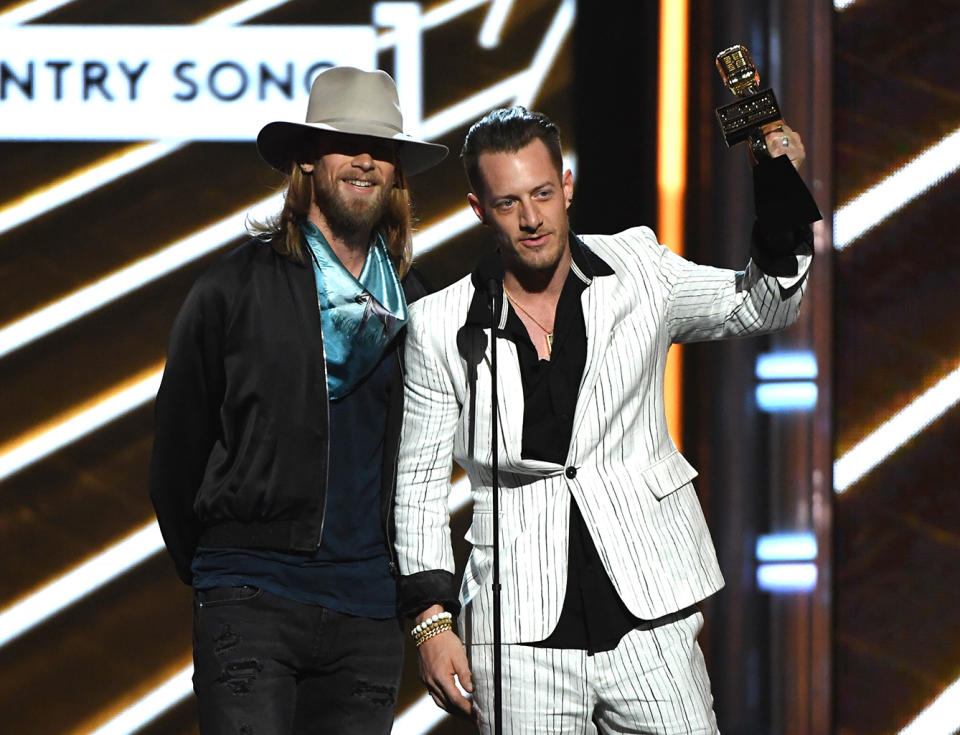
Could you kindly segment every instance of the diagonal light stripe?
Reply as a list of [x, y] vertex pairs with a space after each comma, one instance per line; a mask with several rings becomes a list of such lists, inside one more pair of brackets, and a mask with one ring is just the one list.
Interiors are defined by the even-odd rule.
[[565, 0], [558, 10], [528, 69], [513, 75], [436, 114], [422, 123], [421, 133], [429, 139], [437, 138], [461, 125], [472, 121], [495, 106], [512, 101], [516, 104], [532, 105], [546, 75], [555, 61], [561, 44], [572, 24], [573, 0]]
[[395, 720], [390, 735], [419, 735], [430, 732], [433, 728], [449, 716], [448, 713], [438, 707], [429, 695], [424, 695], [404, 710]]
[[[491, 1], [492, 0], [450, 0], [450, 1], [437, 6], [422, 14], [420, 20], [420, 30], [427, 30], [444, 24]], [[399, 33], [395, 30], [390, 30], [377, 37], [377, 51], [384, 51], [390, 49], [397, 43]]]
[[162, 371], [156, 370], [145, 377], [97, 401], [89, 408], [82, 410], [29, 438], [11, 442], [3, 448], [12, 447], [0, 453], [0, 481], [112, 421], [128, 412], [141, 406], [154, 398], [159, 387]]
[[76, 0], [29, 0], [23, 2], [11, 9], [0, 13], [0, 25], [14, 25], [26, 23], [61, 7], [71, 3]]
[[499, 45], [502, 31], [515, 0], [491, 0], [491, 6], [481, 28], [478, 41], [481, 47], [489, 49], [494, 48]]
[[960, 678], [949, 686], [924, 710], [906, 727], [899, 731], [898, 735], [954, 735], [960, 731]]
[[447, 241], [480, 224], [475, 214], [468, 205], [427, 228], [413, 237], [414, 255], [419, 256], [426, 253]]
[[170, 154], [186, 144], [179, 142], [159, 142], [146, 144], [138, 144], [112, 157], [103, 158], [81, 171], [73, 173], [53, 184], [42, 188], [0, 209], [0, 234], [18, 226]]
[[[142, 699], [136, 702], [99, 728], [88, 733], [88, 735], [131, 735], [152, 722], [192, 694], [193, 665], [188, 665]], [[400, 713], [393, 725], [390, 735], [421, 735], [428, 732], [450, 715], [436, 706], [429, 695], [424, 695]]]
[[436, 114], [422, 123], [421, 132], [428, 139], [437, 138], [461, 125], [472, 121], [492, 108], [506, 103], [532, 105], [552, 64], [573, 22], [573, 0], [565, 0], [558, 10], [529, 68], [513, 75]]
[[837, 250], [842, 250], [868, 231], [908, 204], [943, 179], [960, 169], [960, 127], [920, 154], [904, 166], [838, 209], [834, 216], [834, 245]]
[[138, 731], [168, 710], [192, 694], [192, 686], [193, 664], [184, 668], [146, 696], [126, 709], [102, 726], [89, 733], [89, 735], [130, 735]]
[[463, 476], [451, 484], [451, 488], [448, 497], [448, 510], [451, 515], [456, 513], [464, 508], [472, 499], [470, 482], [468, 476]]
[[421, 133], [427, 140], [434, 139], [468, 121], [472, 121], [491, 108], [515, 99], [518, 86], [523, 83], [528, 72], [524, 71], [513, 75], [424, 120], [421, 126]]
[[526, 106], [532, 106], [539, 94], [541, 87], [554, 63], [564, 42], [572, 27], [575, 17], [576, 0], [564, 0], [559, 7], [547, 30], [530, 66], [515, 95], [516, 103]]
[[141, 287], [203, 256], [241, 236], [247, 217], [260, 220], [279, 210], [278, 199], [274, 196], [256, 203], [251, 209], [236, 212], [205, 228], [171, 244], [154, 254], [139, 260], [72, 293], [0, 329], [0, 357], [44, 336]]
[[291, 0], [245, 0], [232, 6], [203, 18], [196, 24], [209, 25], [231, 25], [244, 23], [277, 7], [287, 4]]
[[885, 422], [834, 463], [834, 489], [836, 493], [843, 493], [860, 479], [960, 401], [960, 367], [957, 368]]
[[150, 522], [111, 547], [29, 595], [0, 614], [0, 647], [130, 569], [164, 547], [157, 523]]

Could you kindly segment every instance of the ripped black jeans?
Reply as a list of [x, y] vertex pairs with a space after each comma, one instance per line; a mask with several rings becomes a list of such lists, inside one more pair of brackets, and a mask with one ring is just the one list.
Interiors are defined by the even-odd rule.
[[392, 726], [403, 657], [403, 636], [398, 619], [379, 620], [347, 615], [324, 607], [293, 602], [253, 586], [215, 588], [194, 592], [194, 690], [197, 697], [201, 735], [317, 735], [327, 733], [389, 734]]

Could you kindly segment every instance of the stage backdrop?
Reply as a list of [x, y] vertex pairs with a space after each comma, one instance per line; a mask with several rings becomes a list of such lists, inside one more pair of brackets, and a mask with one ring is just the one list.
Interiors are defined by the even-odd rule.
[[960, 36], [960, 7], [954, 2], [903, 3], [892, 0], [857, 0], [838, 7], [836, 22], [835, 167], [837, 205], [834, 237], [836, 273], [836, 461], [833, 472], [836, 497], [836, 574], [835, 625], [836, 732], [845, 735], [874, 735], [897, 732], [913, 735], [951, 735], [960, 730], [960, 609], [957, 591], [960, 568], [960, 503], [956, 497], [960, 470], [960, 327], [960, 250], [957, 246], [956, 204], [960, 198], [960, 90], [957, 81], [957, 40]]

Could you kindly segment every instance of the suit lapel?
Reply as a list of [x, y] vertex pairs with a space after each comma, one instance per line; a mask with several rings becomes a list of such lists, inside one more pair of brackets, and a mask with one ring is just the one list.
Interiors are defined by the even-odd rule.
[[[519, 463], [522, 449], [522, 441], [524, 402], [523, 387], [515, 345], [509, 339], [501, 338], [497, 341], [498, 357], [498, 373], [497, 378], [499, 426], [502, 436], [501, 443], [506, 451], [506, 456], [501, 456], [501, 462]], [[488, 369], [492, 361], [489, 345], [485, 356]]]
[[[521, 463], [524, 399], [523, 387], [515, 345], [510, 339], [500, 338], [497, 342], [498, 358], [497, 379], [500, 444], [504, 449], [499, 459], [502, 466], [515, 466]], [[464, 328], [474, 330], [480, 342], [476, 345], [483, 351], [483, 367], [489, 376], [492, 372], [491, 331], [489, 309], [484, 296], [473, 290]], [[476, 414], [489, 416], [491, 396], [489, 391], [476, 391], [484, 405], [475, 405]], [[506, 325], [508, 309], [501, 292], [496, 299], [499, 312], [498, 323], [500, 330]], [[480, 429], [488, 434], [483, 441], [489, 441], [490, 426]], [[480, 436], [475, 436], [476, 441], [480, 442]]]
[[573, 424], [573, 435], [577, 434], [588, 404], [593, 395], [606, 352], [610, 344], [614, 323], [613, 292], [616, 282], [616, 277], [594, 278], [581, 296], [587, 341], [587, 354], [583, 377], [580, 385]]

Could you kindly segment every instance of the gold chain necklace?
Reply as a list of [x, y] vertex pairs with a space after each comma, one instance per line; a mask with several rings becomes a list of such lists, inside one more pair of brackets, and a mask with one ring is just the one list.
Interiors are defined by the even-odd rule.
[[520, 311], [532, 320], [536, 326], [540, 328], [544, 333], [544, 337], [548, 355], [552, 354], [552, 347], [554, 336], [553, 331], [548, 330], [528, 311], [518, 302], [514, 296], [508, 292], [504, 285], [504, 292], [512, 304], [517, 307]]

